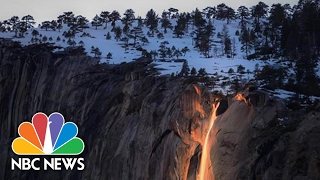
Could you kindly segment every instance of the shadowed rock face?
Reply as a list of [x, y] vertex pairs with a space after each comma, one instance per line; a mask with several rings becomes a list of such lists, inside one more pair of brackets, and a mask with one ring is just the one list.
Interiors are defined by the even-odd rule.
[[226, 180], [237, 179], [320, 179], [320, 173], [319, 169], [320, 145], [316, 143], [320, 133], [320, 120], [320, 112], [312, 112], [307, 114], [301, 115], [290, 113], [285, 110], [281, 100], [276, 99], [263, 106], [256, 107], [247, 104], [243, 101], [232, 101], [227, 110], [217, 118], [213, 127], [210, 133], [211, 140], [210, 161], [211, 165], [208, 168], [209, 174], [207, 179], [222, 179]]
[[[0, 40], [0, 47], [0, 179], [148, 179], [196, 179], [201, 155], [201, 146], [206, 134], [211, 109], [212, 97], [203, 87], [185, 84], [181, 78], [171, 80], [165, 77], [154, 77], [150, 62], [142, 60], [112, 67], [105, 65], [97, 65], [96, 61], [85, 56], [63, 55], [52, 54], [50, 48], [43, 46], [21, 48], [9, 41]], [[248, 106], [243, 102], [235, 101], [221, 110], [211, 133], [211, 161], [213, 165], [210, 169], [212, 179], [319, 179], [320, 147], [317, 141], [320, 137], [320, 115], [317, 111], [300, 117], [297, 121], [291, 118], [285, 123], [277, 119], [286, 117], [282, 106], [277, 101], [260, 107]], [[10, 171], [11, 158], [19, 158], [11, 151], [11, 143], [18, 135], [17, 130], [20, 123], [24, 121], [31, 121], [32, 116], [39, 111], [49, 114], [57, 111], [64, 115], [65, 119], [76, 123], [79, 128], [78, 136], [85, 141], [85, 150], [79, 157], [85, 157], [85, 171]]]
[[[111, 68], [105, 65], [97, 65], [94, 60], [84, 56], [56, 55], [51, 53], [46, 46], [22, 48], [6, 42], [0, 44], [0, 116], [1, 120], [0, 129], [0, 156], [3, 161], [0, 162], [0, 179], [60, 179], [64, 178], [81, 179], [170, 179], [187, 178], [191, 158], [199, 152], [199, 142], [193, 139], [191, 134], [201, 129], [200, 125], [208, 119], [207, 113], [210, 113], [209, 97], [208, 93], [199, 94], [192, 85], [188, 86], [183, 83], [182, 79], [170, 80], [166, 77], [152, 77], [152, 66], [146, 61], [135, 62], [121, 65]], [[40, 111], [49, 114], [57, 111], [64, 115], [65, 119], [76, 123], [79, 128], [78, 136], [84, 140], [86, 148], [80, 156], [85, 158], [85, 171], [55, 171], [42, 172], [10, 170], [10, 158], [19, 158], [11, 150], [11, 141], [18, 136], [17, 130], [20, 123], [24, 121], [31, 121], [32, 115]]]

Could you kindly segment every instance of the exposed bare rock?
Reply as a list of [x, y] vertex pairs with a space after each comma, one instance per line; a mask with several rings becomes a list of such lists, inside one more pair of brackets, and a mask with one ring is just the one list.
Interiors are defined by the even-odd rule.
[[249, 97], [249, 103], [254, 106], [257, 107], [261, 107], [268, 106], [270, 103], [270, 98], [268, 93], [264, 91], [260, 90], [256, 90], [249, 92], [248, 99]]
[[[256, 107], [248, 105], [243, 101], [234, 101], [230, 106], [225, 113], [218, 117], [211, 132], [211, 158], [212, 168], [207, 169], [211, 172], [210, 179], [223, 179], [227, 180], [234, 179], [320, 179], [319, 165], [320, 147], [316, 140], [319, 139], [320, 131], [319, 127], [320, 125], [320, 114], [315, 112], [300, 116], [303, 120], [296, 119], [295, 121], [287, 123], [283, 126], [283, 118], [279, 118], [283, 113], [283, 107], [280, 100], [276, 100], [268, 106]], [[286, 121], [289, 121], [287, 116]]]
[[[81, 55], [72, 55], [63, 53], [53, 54], [51, 48], [44, 45], [23, 47], [8, 40], [0, 40], [0, 160], [0, 179], [114, 179], [170, 179], [174, 180], [183, 179], [191, 180], [197, 177], [203, 142], [208, 131], [208, 125], [213, 103], [215, 98], [203, 87], [185, 83], [184, 78], [155, 77], [153, 67], [148, 60], [140, 60], [111, 67], [105, 64], [98, 64], [97, 60]], [[320, 148], [318, 142], [320, 138], [320, 115], [317, 111], [306, 114], [294, 114], [288, 111], [281, 100], [270, 100], [261, 93], [249, 93], [251, 106], [242, 101], [224, 101], [218, 113], [219, 115], [210, 133], [210, 161], [209, 174], [211, 179], [320, 179]], [[11, 151], [11, 143], [18, 135], [17, 130], [20, 123], [30, 120], [38, 110], [47, 114], [57, 111], [63, 114], [66, 120], [74, 122], [79, 126], [79, 137], [85, 141], [85, 151], [78, 157], [85, 157], [85, 171], [10, 171], [10, 158], [19, 158]]]
[[[196, 86], [184, 84], [181, 79], [171, 80], [166, 77], [152, 77], [152, 65], [147, 61], [141, 60], [131, 63], [124, 64], [111, 68], [106, 65], [97, 65], [95, 60], [84, 56], [73, 56], [61, 54], [53, 54], [44, 47], [39, 50], [35, 47], [23, 48], [10, 46], [11, 50], [7, 47], [0, 49], [3, 57], [0, 61], [0, 104], [1, 112], [0, 141], [2, 145], [0, 149], [1, 159], [7, 159], [1, 162], [0, 179], [9, 179], [13, 178], [22, 179], [36, 178], [45, 179], [59, 179], [63, 177], [69, 179], [178, 179], [187, 179], [191, 157], [195, 155], [199, 142], [190, 135], [196, 131], [201, 131], [208, 118], [210, 97], [206, 91], [199, 91]], [[63, 114], [66, 120], [74, 122], [79, 126], [79, 137], [84, 140], [86, 147], [81, 156], [85, 158], [85, 171], [70, 171], [42, 172], [10, 170], [10, 157], [17, 158], [13, 153], [10, 146], [13, 139], [18, 136], [17, 130], [20, 123], [24, 121], [31, 121], [33, 114], [39, 111], [49, 114], [56, 111]]]

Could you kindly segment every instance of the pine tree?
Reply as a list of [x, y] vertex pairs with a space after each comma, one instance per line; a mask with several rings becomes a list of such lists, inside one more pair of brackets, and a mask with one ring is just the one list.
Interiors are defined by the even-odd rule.
[[161, 25], [162, 28], [164, 28], [164, 32], [166, 35], [167, 31], [167, 28], [170, 28], [171, 27], [171, 23], [168, 17], [168, 13], [164, 11], [162, 14]]
[[270, 42], [269, 44], [270, 40], [272, 43], [275, 39], [274, 33], [273, 35], [272, 32], [272, 27], [271, 27], [269, 22], [264, 22], [262, 28], [263, 28], [262, 31], [262, 35], [264, 36], [263, 41], [264, 41], [261, 52], [263, 54], [269, 54], [273, 52], [271, 51], [270, 50], [270, 45], [269, 47]]
[[206, 7], [204, 10], [203, 8], [203, 14], [204, 12], [206, 17], [210, 22], [211, 20], [211, 19], [215, 18], [216, 14], [216, 8], [215, 7], [211, 7], [210, 6]]
[[109, 17], [110, 13], [109, 11], [102, 11], [100, 14], [101, 19], [104, 24], [105, 22], [105, 26], [104, 29], [108, 28], [107, 27], [107, 25], [109, 21]]
[[18, 25], [20, 22], [20, 20], [18, 16], [14, 16], [10, 18], [8, 22], [10, 26], [11, 24], [12, 28], [12, 29], [15, 33], [14, 37], [18, 37], [18, 33], [19, 29]]
[[178, 49], [172, 50], [173, 52], [173, 56], [177, 57], [175, 58], [178, 59], [179, 59], [180, 56], [182, 56], [182, 52]]
[[186, 32], [190, 31], [189, 30], [189, 27], [192, 21], [192, 17], [190, 13], [188, 12], [189, 13], [185, 13], [184, 15], [186, 23], [185, 33]]
[[187, 24], [185, 16], [179, 16], [179, 18], [178, 18], [176, 26], [175, 25], [173, 34], [175, 34], [177, 38], [181, 38], [185, 33], [185, 31]]
[[174, 52], [177, 48], [174, 46], [171, 47], [172, 52]]
[[103, 23], [103, 19], [97, 15], [96, 14], [92, 21], [91, 23], [93, 27], [94, 26], [97, 31], [97, 27], [103, 26], [102, 25]]
[[245, 67], [240, 64], [237, 68], [237, 73], [241, 73], [241, 74], [245, 73]]
[[226, 4], [222, 3], [218, 5], [217, 6], [217, 13], [216, 18], [220, 20], [224, 20], [226, 17], [226, 13], [228, 6]]
[[205, 69], [206, 68], [200, 68], [198, 71], [198, 76], [203, 77], [207, 75], [207, 73]]
[[290, 6], [289, 5], [283, 6], [280, 4], [273, 4], [270, 10], [270, 15], [268, 19], [269, 20], [270, 28], [270, 37], [272, 45], [273, 52], [276, 56], [280, 56], [284, 54], [284, 50], [281, 48], [283, 45], [282, 41], [284, 36], [286, 36], [287, 35], [283, 35], [283, 31], [284, 23], [289, 19], [288, 16], [290, 15], [286, 14], [286, 8], [290, 8]]
[[277, 27], [282, 26], [284, 21], [286, 17], [286, 14], [285, 7], [278, 3], [279, 4], [274, 4], [271, 6], [270, 13], [270, 17], [269, 15], [268, 19], [270, 23], [271, 25], [272, 23], [272, 27]]
[[223, 3], [222, 3], [217, 6], [217, 19], [219, 19], [223, 20], [227, 19], [227, 24], [229, 24], [230, 20], [236, 19], [235, 18], [235, 13], [234, 9], [233, 9], [225, 4]]
[[124, 42], [126, 52], [128, 50], [129, 40], [129, 38], [127, 36], [120, 39], [120, 40]]
[[25, 23], [26, 24], [24, 21], [20, 21], [20, 22], [16, 24], [16, 26], [18, 33], [18, 37], [20, 38], [24, 37], [24, 33], [27, 31], [26, 27]]
[[186, 45], [185, 47], [181, 49], [181, 53], [182, 52], [185, 57], [186, 55], [186, 53], [190, 51], [190, 50]]
[[32, 37], [33, 35], [36, 39], [37, 37], [39, 34], [39, 33], [35, 28], [32, 32]]
[[62, 35], [66, 38], [75, 38], [76, 31], [74, 30], [70, 30], [63, 32], [63, 34]]
[[111, 31], [113, 31], [115, 27], [116, 23], [116, 21], [120, 20], [120, 15], [118, 11], [114, 10], [109, 16], [109, 21], [110, 19], [112, 27]]
[[226, 53], [228, 57], [229, 56], [231, 55], [231, 43], [232, 45], [231, 40], [229, 34], [229, 32], [228, 28], [226, 24], [224, 24], [223, 27], [221, 34], [220, 32], [221, 36], [221, 37], [223, 45], [223, 51], [225, 55]]
[[253, 47], [253, 43], [251, 39], [250, 33], [250, 29], [248, 29], [245, 27], [243, 27], [241, 31], [240, 40], [241, 44], [242, 42], [241, 51], [246, 53], [246, 57], [248, 57], [248, 53], [250, 53], [250, 51], [251, 51]]
[[151, 50], [150, 53], [154, 60], [155, 60], [158, 55], [157, 51], [155, 50]]
[[[57, 21], [57, 25], [56, 27], [58, 30], [60, 34], [60, 31], [63, 27], [62, 22], [63, 24], [63, 20], [59, 19]], [[60, 17], [61, 18], [59, 15], [58, 19]]]
[[160, 31], [157, 35], [158, 40], [159, 39], [163, 39], [164, 37], [164, 36]]
[[230, 7], [228, 7], [226, 13], [227, 24], [229, 24], [232, 19], [233, 21], [236, 17], [234, 9]]
[[80, 30], [81, 32], [85, 29], [90, 27], [86, 24], [90, 21], [85, 17], [80, 15], [78, 15], [79, 16], [76, 16], [74, 25], [73, 26], [72, 28], [71, 26], [71, 30], [73, 28], [76, 30]]
[[123, 16], [122, 21], [124, 25], [123, 29], [123, 33], [127, 34], [128, 32], [129, 34], [130, 26], [131, 28], [133, 22], [135, 18], [134, 12], [135, 13], [132, 9], [127, 9], [124, 14], [124, 18]]
[[33, 26], [35, 23], [33, 16], [29, 15], [25, 15], [27, 16], [23, 16], [21, 20], [24, 22], [25, 27], [23, 27], [27, 30], [31, 28], [33, 28]]
[[235, 38], [232, 38], [232, 42], [231, 55], [232, 59], [233, 58], [237, 55], [236, 52], [236, 42]]
[[5, 32], [6, 30], [6, 22], [1, 22], [0, 20], [0, 32]]
[[56, 20], [52, 20], [51, 23], [51, 24], [50, 28], [54, 31], [55, 31], [58, 25], [58, 24]]
[[32, 31], [33, 41], [34, 42], [36, 43], [38, 40], [37, 36], [39, 35], [39, 32], [35, 29]]
[[158, 17], [153, 9], [151, 9], [147, 12], [146, 17], [146, 18], [145, 22], [147, 27], [149, 27], [149, 29], [152, 34], [152, 36], [153, 36], [156, 29], [157, 29], [158, 23]]
[[173, 50], [172, 52], [171, 48], [166, 48], [166, 56], [170, 58], [172, 58], [173, 54]]
[[182, 67], [180, 74], [182, 76], [183, 76], [187, 77], [189, 74], [190, 69], [187, 61], [184, 61]]
[[[74, 40], [68, 39], [67, 44], [72, 47], [73, 47], [77, 44], [76, 43]], [[45, 42], [45, 41], [44, 40], [44, 42]]]
[[63, 24], [62, 26], [64, 19], [64, 15], [59, 15], [57, 18], [57, 28], [59, 31], [59, 33], [61, 28], [62, 30]]
[[64, 12], [62, 16], [63, 20], [63, 23], [68, 25], [69, 27], [69, 24], [73, 23], [75, 18], [74, 15], [75, 14], [71, 11], [67, 12]]
[[247, 23], [247, 19], [249, 18], [250, 12], [249, 14], [249, 10], [248, 8], [244, 6], [240, 6], [237, 10], [237, 13], [240, 18], [240, 24], [241, 28], [245, 26]]
[[80, 42], [79, 40], [79, 45], [82, 46], [84, 46], [84, 42], [81, 40]]
[[194, 24], [196, 28], [199, 28], [205, 26], [206, 22], [206, 21], [203, 17], [202, 13], [197, 9], [199, 8], [196, 8], [195, 12], [194, 10]]
[[190, 76], [195, 76], [197, 73], [197, 71], [193, 66], [190, 73], [192, 75]]
[[228, 57], [232, 56], [231, 55], [231, 45], [232, 45], [230, 37], [226, 37], [228, 38], [225, 38], [224, 43], [224, 53], [227, 54]]
[[91, 49], [91, 53], [94, 54], [95, 59], [96, 58], [100, 58], [102, 53], [101, 52], [99, 48], [97, 46], [96, 48], [92, 46]]
[[162, 57], [163, 61], [167, 56], [167, 49], [168, 49], [166, 45], [170, 44], [169, 43], [168, 41], [165, 41], [161, 42], [161, 43], [159, 47], [159, 50], [158, 51], [161, 59]]
[[256, 53], [257, 51], [257, 50], [260, 45], [258, 39], [257, 41], [258, 37], [256, 35], [255, 31], [252, 29], [250, 32], [250, 40], [254, 48], [253, 48]]
[[229, 68], [228, 73], [229, 74], [233, 74], [234, 72], [233, 68]]
[[111, 39], [111, 35], [109, 31], [106, 36], [106, 39], [109, 40]]
[[118, 26], [114, 28], [114, 32], [116, 41], [118, 41], [120, 38], [121, 40], [122, 32], [121, 28]]
[[106, 59], [112, 59], [112, 53], [110, 52], [109, 51], [106, 57]]
[[130, 34], [128, 34], [130, 30], [129, 24], [125, 24], [123, 27], [122, 31], [124, 34], [128, 36]]
[[43, 36], [42, 40], [44, 43], [48, 40], [47, 36]]
[[138, 27], [134, 27], [131, 31], [129, 37], [133, 39], [134, 40], [133, 45], [135, 48], [137, 41], [141, 41], [141, 40], [143, 36], [143, 32], [141, 27], [137, 26]]
[[268, 11], [268, 8], [269, 6], [265, 4], [266, 3], [260, 1], [259, 3], [251, 8], [251, 15], [256, 18], [258, 24], [260, 23], [260, 19], [263, 17], [265, 17]]
[[195, 34], [194, 40], [195, 44], [195, 48], [199, 48], [200, 52], [201, 52], [205, 55], [204, 56], [208, 58], [211, 57], [210, 53], [212, 45], [212, 38], [214, 34], [214, 27], [210, 20], [209, 23], [206, 25], [202, 27], [198, 27], [194, 34]]

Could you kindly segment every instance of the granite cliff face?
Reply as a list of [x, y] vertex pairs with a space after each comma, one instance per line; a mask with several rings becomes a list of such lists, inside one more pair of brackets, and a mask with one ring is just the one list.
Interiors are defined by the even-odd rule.
[[319, 112], [315, 111], [301, 115], [291, 112], [287, 112], [281, 101], [276, 100], [262, 107], [257, 107], [249, 106], [242, 101], [233, 101], [225, 113], [218, 117], [215, 123], [214, 128], [211, 132], [211, 152], [212, 170], [214, 179], [320, 179], [319, 155], [320, 145], [316, 142], [319, 137]]
[[[82, 55], [52, 53], [48, 46], [36, 46], [22, 47], [10, 41], [0, 40], [0, 159], [0, 179], [191, 179], [196, 180], [201, 156], [201, 145], [208, 130], [208, 122], [215, 97], [202, 87], [187, 83], [185, 78], [155, 77], [153, 67], [148, 60], [140, 60], [130, 63], [113, 66], [98, 64], [95, 60]], [[320, 149], [318, 141], [320, 134], [320, 113], [316, 111], [294, 117], [286, 108], [280, 100], [261, 102], [260, 95], [252, 97], [253, 107], [241, 101], [232, 100], [225, 112], [227, 105], [221, 106], [218, 117], [210, 134], [211, 140], [210, 161], [212, 166], [208, 167], [210, 179], [319, 179]], [[78, 136], [84, 140], [86, 148], [80, 156], [85, 158], [85, 171], [10, 171], [11, 158], [19, 158], [11, 150], [12, 140], [18, 136], [17, 129], [22, 121], [31, 121], [32, 115], [39, 111], [49, 114], [57, 111], [64, 115], [65, 119], [76, 123], [79, 128]]]
[[[202, 101], [192, 85], [187, 85], [178, 79], [172, 80], [166, 77], [153, 77], [152, 67], [147, 60], [142, 60], [128, 64], [111, 67], [107, 65], [97, 65], [95, 60], [81, 55], [54, 54], [45, 46], [33, 46], [22, 48], [15, 44], [8, 42], [2, 42], [0, 50], [0, 62], [1, 74], [0, 78], [1, 120], [1, 159], [7, 159], [1, 162], [1, 179], [8, 179], [15, 178], [22, 179], [31, 178], [50, 179], [67, 178], [80, 179], [174, 179], [180, 177], [186, 178], [190, 160], [199, 144], [191, 138], [190, 134], [193, 121], [205, 121], [208, 116], [203, 114], [200, 118], [197, 108], [186, 102], [197, 103]], [[51, 171], [45, 173], [13, 171], [10, 170], [10, 157], [18, 158], [10, 149], [12, 140], [18, 136], [17, 129], [20, 123], [24, 121], [31, 121], [33, 114], [39, 111], [49, 114], [56, 111], [64, 115], [65, 119], [76, 123], [79, 128], [79, 137], [84, 140], [86, 147], [81, 156], [85, 158], [86, 169], [82, 172], [72, 171], [55, 172]], [[210, 108], [205, 110], [210, 113]], [[208, 103], [206, 108], [210, 107]]]

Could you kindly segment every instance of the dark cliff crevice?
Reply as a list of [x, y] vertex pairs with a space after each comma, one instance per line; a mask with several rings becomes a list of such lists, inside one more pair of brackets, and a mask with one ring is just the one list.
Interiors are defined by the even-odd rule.
[[172, 131], [168, 129], [164, 131], [159, 138], [158, 137], [152, 145], [152, 150], [150, 156], [151, 157], [156, 150], [157, 148], [161, 143], [164, 138], [172, 132]]

